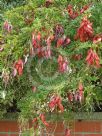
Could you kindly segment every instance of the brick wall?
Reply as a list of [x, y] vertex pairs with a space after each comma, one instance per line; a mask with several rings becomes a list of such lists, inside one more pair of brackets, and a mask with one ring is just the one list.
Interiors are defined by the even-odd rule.
[[[101, 120], [91, 121], [83, 120], [85, 121], [74, 121], [70, 123], [70, 126], [72, 130], [72, 135], [70, 136], [102, 136], [102, 122]], [[16, 134], [15, 132], [19, 131], [19, 127], [16, 121], [0, 121], [0, 136], [8, 136], [8, 131], [9, 132], [13, 132], [11, 133], [13, 134], [9, 133], [10, 134], [9, 136], [18, 136], [17, 132]], [[51, 123], [49, 128], [45, 130], [42, 132], [42, 136], [64, 136], [65, 125], [64, 127], [63, 122], [57, 122], [59, 123], [54, 124], [56, 123]], [[3, 133], [6, 132], [7, 132], [7, 133]]]

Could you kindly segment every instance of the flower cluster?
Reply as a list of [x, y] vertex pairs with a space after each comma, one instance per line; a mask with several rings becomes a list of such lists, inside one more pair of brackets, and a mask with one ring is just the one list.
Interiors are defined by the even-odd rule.
[[56, 46], [57, 48], [61, 47], [65, 47], [70, 44], [71, 41], [69, 37], [65, 35], [64, 34], [64, 30], [62, 25], [56, 25], [55, 29], [54, 30], [54, 41], [56, 42]]
[[98, 68], [100, 67], [100, 59], [98, 55], [95, 51], [92, 51], [94, 50], [90, 48], [87, 53], [86, 61], [88, 65], [90, 65], [94, 66]]
[[81, 11], [74, 11], [73, 6], [72, 5], [68, 5], [67, 9], [69, 16], [71, 19], [75, 19], [77, 17], [81, 14], [84, 13], [88, 8], [89, 10], [90, 5], [85, 5], [79, 10]]
[[43, 57], [47, 58], [51, 58], [51, 48], [50, 48], [52, 40], [54, 39], [52, 38], [54, 37], [50, 36], [45, 40], [44, 40], [47, 46], [43, 47], [42, 44], [42, 38], [40, 33], [39, 32], [36, 36], [35, 33], [32, 33], [32, 46], [34, 47], [31, 47], [31, 55], [35, 55], [33, 54], [37, 52], [39, 58]]
[[84, 17], [81, 23], [79, 29], [78, 27], [77, 33], [75, 37], [75, 39], [80, 39], [81, 42], [85, 42], [93, 38], [93, 31], [92, 24], [88, 19], [87, 17]]

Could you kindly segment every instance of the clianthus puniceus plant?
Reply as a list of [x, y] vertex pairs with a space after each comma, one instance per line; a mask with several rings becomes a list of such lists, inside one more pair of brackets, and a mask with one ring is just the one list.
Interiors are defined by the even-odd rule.
[[[36, 0], [38, 1], [31, 0], [24, 6], [18, 7], [11, 10], [6, 11], [4, 15], [4, 21], [2, 25], [0, 44], [0, 70], [1, 74], [0, 85], [1, 109], [3, 106], [5, 111], [9, 111], [15, 105], [17, 111], [19, 111], [19, 119], [22, 126], [31, 120], [34, 125], [34, 130], [39, 130], [40, 126], [50, 127], [50, 123], [47, 121], [46, 116], [47, 113], [51, 114], [55, 113], [60, 115], [64, 112], [73, 112], [90, 111], [94, 111], [95, 109], [94, 105], [99, 103], [102, 99], [102, 47], [102, 26], [101, 9], [102, 3], [95, 1], [71, 1], [65, 0], [61, 1], [55, 0]], [[65, 131], [65, 136], [70, 136], [71, 131], [67, 127]]]

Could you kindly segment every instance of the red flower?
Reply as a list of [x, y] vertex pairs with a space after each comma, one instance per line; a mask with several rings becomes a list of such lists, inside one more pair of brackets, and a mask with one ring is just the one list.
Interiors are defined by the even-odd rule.
[[57, 48], [63, 45], [64, 41], [64, 39], [63, 38], [59, 38], [57, 41]]
[[59, 97], [58, 96], [54, 96], [50, 99], [52, 100], [49, 102], [49, 107], [54, 110], [56, 105], [57, 105], [58, 101], [59, 101]]
[[32, 33], [32, 44], [34, 48], [33, 50], [33, 48], [32, 47], [30, 51], [31, 53], [29, 54], [33, 55], [34, 53], [34, 49], [35, 49], [36, 49], [37, 53], [37, 54], [39, 58], [44, 57], [48, 59], [49, 58], [51, 58], [51, 48], [50, 48], [52, 40], [53, 40], [53, 39], [52, 35], [50, 38], [49, 36], [47, 40], [46, 41], [47, 47], [45, 48], [44, 46], [44, 48], [40, 45], [42, 44], [41, 40], [41, 36], [40, 31], [37, 35], [36, 37], [34, 33]]
[[89, 9], [89, 5], [85, 5], [85, 7], [84, 5], [80, 11], [81, 15], [83, 13], [88, 9]]
[[64, 106], [63, 108], [61, 97], [58, 97], [57, 105], [61, 112], [65, 111], [64, 110]]
[[92, 38], [93, 36], [93, 32], [92, 23], [90, 23], [90, 21], [86, 18], [88, 17], [84, 17], [81, 23], [79, 29], [78, 27], [77, 33], [75, 37], [75, 39], [80, 39], [81, 42], [84, 42]]
[[[39, 118], [46, 127], [49, 127], [49, 123], [47, 123], [45, 119], [45, 115], [44, 114], [40, 114]], [[34, 118], [32, 122], [33, 123], [35, 123], [35, 126], [33, 127], [37, 128], [38, 124], [38, 118]]]
[[54, 39], [54, 37], [53, 36], [49, 36], [46, 41], [47, 46], [45, 51], [44, 52], [45, 59], [46, 58], [48, 58], [46, 59], [51, 58], [52, 51], [51, 50], [51, 43]]
[[60, 109], [62, 113], [64, 110], [64, 108], [62, 104], [61, 97], [59, 96], [53, 96], [51, 99], [50, 103], [49, 101], [49, 108], [50, 106], [51, 110], [54, 110], [56, 106], [59, 108], [59, 111]]
[[80, 81], [78, 89], [79, 93], [79, 98], [80, 102], [81, 102], [83, 98], [83, 94], [84, 88], [81, 82]]
[[100, 59], [97, 53], [90, 48], [88, 51], [86, 59], [86, 61], [88, 65], [92, 65], [98, 68], [100, 67]]
[[50, 58], [51, 58], [51, 50], [52, 49], [48, 48], [46, 49], [44, 54], [47, 59]]
[[71, 136], [71, 132], [70, 129], [67, 128], [65, 131], [65, 136]]
[[32, 122], [33, 123], [37, 122], [39, 120], [36, 118], [34, 118]]
[[56, 105], [56, 97], [54, 97], [49, 103], [49, 107], [52, 109], [54, 109]]
[[94, 35], [93, 42], [95, 44], [97, 44], [102, 42], [102, 35], [96, 35], [95, 37]]
[[45, 119], [45, 115], [43, 113], [42, 115], [41, 113], [40, 118], [42, 122], [45, 126], [49, 127], [49, 123], [47, 123]]
[[74, 19], [78, 16], [78, 12], [74, 11], [72, 6], [70, 5], [69, 4], [67, 10], [71, 19]]
[[79, 84], [79, 89], [78, 87], [79, 92], [83, 92], [84, 88], [81, 82]]
[[69, 37], [66, 37], [64, 41], [64, 46], [65, 46], [69, 44], [70, 44], [71, 41]]
[[41, 33], [39, 32], [36, 38], [38, 39], [36, 40], [40, 42], [41, 40]]
[[63, 73], [67, 71], [68, 69], [68, 62], [66, 58], [64, 58], [60, 55], [59, 54], [58, 61], [58, 66], [59, 72], [62, 72]]
[[20, 77], [23, 73], [23, 68], [24, 64], [21, 58], [20, 60], [19, 58], [18, 62], [15, 63], [15, 66], [14, 66], [18, 73], [19, 76], [20, 74]]
[[39, 44], [37, 50], [38, 54], [37, 52], [39, 58], [40, 58], [44, 56], [44, 51], [43, 51], [41, 46]]
[[34, 128], [36, 129], [38, 126], [38, 119], [36, 118], [34, 118], [32, 122], [33, 124], [34, 122]]

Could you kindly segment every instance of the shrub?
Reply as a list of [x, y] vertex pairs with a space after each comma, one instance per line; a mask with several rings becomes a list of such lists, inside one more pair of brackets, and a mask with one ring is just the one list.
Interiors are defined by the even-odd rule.
[[12, 107], [14, 103], [17, 103], [16, 107], [16, 111], [20, 111], [19, 115], [20, 119], [23, 123], [28, 120], [34, 118], [33, 123], [38, 121], [48, 127], [44, 114], [53, 112], [54, 113], [61, 113], [64, 111], [69, 112], [94, 111], [94, 104], [97, 103], [98, 104], [101, 99], [102, 81], [101, 79], [102, 75], [102, 47], [101, 49], [102, 41], [102, 21], [101, 12], [102, 2], [93, 1], [95, 2], [87, 1], [68, 1], [66, 0], [58, 1], [33, 0], [28, 2], [25, 6], [20, 6], [7, 11], [4, 14], [4, 20], [5, 20], [2, 24], [1, 38], [0, 45], [1, 49], [0, 56], [1, 60], [0, 66], [1, 76], [2, 78], [0, 82], [1, 84], [1, 100], [0, 98], [1, 107], [5, 107], [3, 111], [9, 111], [10, 107]]

